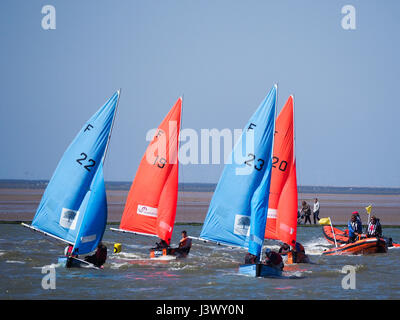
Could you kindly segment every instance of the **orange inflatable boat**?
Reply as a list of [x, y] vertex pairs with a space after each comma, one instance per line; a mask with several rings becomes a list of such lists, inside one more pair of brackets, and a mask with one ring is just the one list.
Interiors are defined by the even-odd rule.
[[382, 238], [366, 238], [359, 240], [352, 243], [340, 245], [340, 246], [327, 250], [322, 253], [324, 255], [345, 255], [362, 254], [379, 253], [383, 253], [387, 252], [387, 246], [386, 241]]
[[[326, 226], [323, 226], [323, 233], [328, 242], [332, 244], [336, 244], [334, 240], [336, 237], [336, 241], [338, 245], [343, 244], [347, 244], [347, 243], [349, 239], [348, 234], [348, 229], [344, 230], [344, 231], [334, 227], [332, 229], [330, 225]], [[388, 247], [400, 247], [400, 244], [392, 242], [392, 239], [390, 238], [383, 237]]]

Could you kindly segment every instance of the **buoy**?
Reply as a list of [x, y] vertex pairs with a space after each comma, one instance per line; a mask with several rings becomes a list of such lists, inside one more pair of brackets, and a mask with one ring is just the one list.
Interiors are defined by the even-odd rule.
[[120, 253], [121, 251], [121, 244], [119, 243], [115, 243], [114, 246], [114, 253]]

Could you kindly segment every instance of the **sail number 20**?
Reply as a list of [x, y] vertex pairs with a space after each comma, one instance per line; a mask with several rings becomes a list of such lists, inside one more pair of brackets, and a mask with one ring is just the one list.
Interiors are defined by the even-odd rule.
[[277, 168], [281, 171], [285, 171], [287, 167], [288, 164], [287, 161], [282, 160], [280, 161], [278, 157], [273, 156], [273, 160], [272, 165], [273, 168]]

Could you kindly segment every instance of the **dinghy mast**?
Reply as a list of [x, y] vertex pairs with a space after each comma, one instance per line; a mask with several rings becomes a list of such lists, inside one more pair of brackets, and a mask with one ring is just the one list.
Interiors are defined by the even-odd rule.
[[117, 96], [117, 101], [113, 117], [109, 134], [108, 139], [105, 150], [102, 162], [104, 166], [104, 164], [105, 160], [109, 146], [110, 141], [113, 129], [116, 116], [117, 111], [119, 104], [121, 89], [121, 87], [118, 91], [117, 89], [118, 98]]

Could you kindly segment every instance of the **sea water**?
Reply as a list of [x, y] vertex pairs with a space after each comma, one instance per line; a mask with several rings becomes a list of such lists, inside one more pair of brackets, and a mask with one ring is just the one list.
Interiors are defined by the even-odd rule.
[[[157, 238], [124, 234], [110, 231], [108, 224], [103, 240], [108, 249], [108, 258], [103, 270], [80, 269], [66, 269], [57, 265], [57, 257], [63, 253], [65, 245], [21, 226], [17, 224], [0, 224], [0, 267], [2, 271], [0, 279], [0, 299], [160, 299], [164, 300], [195, 299], [243, 299], [247, 300], [268, 299], [400, 299], [400, 271], [398, 267], [400, 249], [392, 248], [384, 254], [345, 256], [323, 256], [322, 252], [326, 249], [332, 247], [322, 236], [322, 227], [298, 227], [298, 241], [302, 243], [312, 263], [306, 264], [286, 265], [282, 278], [254, 278], [238, 274], [238, 265], [244, 262], [245, 251], [241, 249], [194, 241], [188, 258], [169, 261], [157, 261], [149, 259], [149, 250], [156, 242]], [[173, 235], [172, 244], [178, 245], [181, 230], [185, 230], [192, 236], [199, 236], [202, 226], [184, 225], [177, 225]], [[400, 242], [400, 228], [384, 228], [384, 234]], [[55, 288], [46, 288], [43, 284], [50, 275], [49, 266], [54, 270]], [[278, 251], [279, 242], [266, 241], [265, 246]], [[113, 254], [114, 243], [122, 243], [122, 253]], [[350, 266], [354, 279], [348, 280], [350, 273], [346, 266]]]

